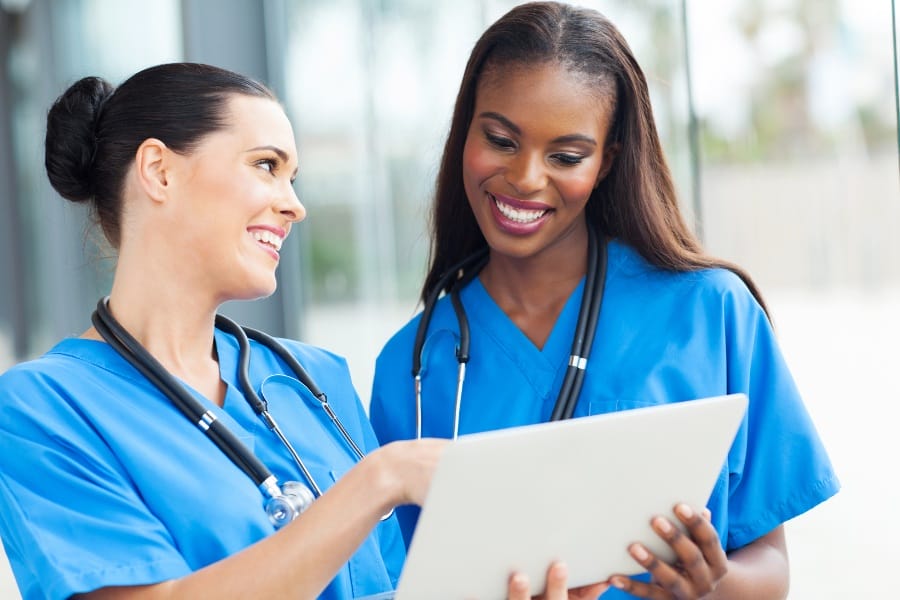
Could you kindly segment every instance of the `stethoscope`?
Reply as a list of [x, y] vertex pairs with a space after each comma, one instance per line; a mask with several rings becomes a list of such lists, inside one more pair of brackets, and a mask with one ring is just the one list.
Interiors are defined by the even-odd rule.
[[[452, 438], [458, 438], [461, 401], [466, 372], [466, 364], [469, 360], [470, 333], [467, 315], [459, 295], [461, 290], [475, 277], [487, 263], [489, 258], [488, 248], [484, 248], [456, 264], [443, 274], [427, 296], [414, 341], [412, 361], [415, 392], [415, 430], [417, 439], [422, 438], [422, 363], [425, 340], [435, 307], [442, 292], [449, 287], [449, 295], [458, 324], [459, 339], [456, 349], [456, 359], [458, 363]], [[551, 421], [571, 418], [580, 394], [601, 308], [606, 275], [607, 258], [606, 243], [598, 243], [595, 229], [588, 224], [588, 264], [585, 284], [566, 372], [557, 400], [550, 417]]]
[[[277, 479], [269, 470], [211, 411], [207, 409], [181, 384], [113, 317], [108, 307], [108, 296], [100, 300], [91, 318], [94, 326], [105, 341], [161, 391], [191, 422], [198, 426], [221, 451], [258, 486], [266, 499], [265, 510], [271, 523], [277, 530], [290, 522], [311, 505], [323, 492], [292, 445], [269, 412], [264, 393], [258, 395], [249, 381], [249, 338], [261, 343], [289, 366], [299, 382], [312, 393], [358, 461], [363, 459], [363, 454], [330, 405], [325, 395], [291, 353], [274, 338], [257, 330], [241, 326], [220, 314], [215, 317], [215, 326], [236, 338], [239, 347], [237, 376], [240, 387], [247, 402], [286, 448], [309, 485], [295, 481], [288, 481], [280, 485]], [[386, 520], [392, 511], [381, 517]]]

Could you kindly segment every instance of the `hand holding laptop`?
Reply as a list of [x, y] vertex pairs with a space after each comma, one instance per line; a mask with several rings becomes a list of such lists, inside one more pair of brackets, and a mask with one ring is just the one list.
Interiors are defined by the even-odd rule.
[[[699, 512], [706, 503], [746, 409], [747, 397], [737, 394], [462, 436], [447, 448], [435, 472], [412, 542], [395, 597], [404, 600], [471, 598], [486, 600], [507, 598], [510, 573], [527, 574], [532, 592], [546, 589], [548, 564], [562, 560], [568, 569], [568, 585], [590, 585], [619, 574], [633, 574], [648, 569], [656, 579], [684, 579], [680, 584], [699, 590], [720, 578], [725, 562], [714, 527]], [[666, 514], [663, 521], [654, 517], [682, 502], [693, 509], [691, 514]], [[647, 591], [643, 584], [629, 580], [631, 591]], [[687, 569], [667, 565], [697, 565]]]
[[[539, 600], [594, 600], [609, 587], [605, 582], [568, 589], [568, 570], [564, 563], [553, 563], [548, 570], [546, 577], [546, 588], [544, 594], [539, 596]], [[510, 577], [508, 593], [508, 600], [531, 600], [533, 597], [531, 593], [531, 584], [526, 574], [516, 573]]]

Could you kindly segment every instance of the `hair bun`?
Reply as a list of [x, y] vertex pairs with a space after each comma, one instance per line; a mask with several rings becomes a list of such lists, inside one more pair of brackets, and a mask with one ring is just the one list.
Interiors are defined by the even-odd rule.
[[45, 145], [45, 165], [50, 183], [59, 194], [73, 202], [89, 201], [93, 196], [93, 161], [96, 151], [96, 128], [102, 106], [114, 90], [113, 86], [101, 78], [86, 77], [73, 84], [56, 100], [48, 112]]

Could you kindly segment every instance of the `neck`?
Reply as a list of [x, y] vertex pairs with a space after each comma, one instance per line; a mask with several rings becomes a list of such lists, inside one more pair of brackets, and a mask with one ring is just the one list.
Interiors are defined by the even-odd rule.
[[587, 234], [548, 248], [535, 255], [520, 258], [491, 252], [489, 261], [480, 275], [481, 282], [501, 306], [517, 307], [522, 310], [543, 310], [549, 305], [564, 304], [587, 271]]
[[505, 313], [538, 348], [542, 348], [550, 334], [565, 304], [587, 271], [587, 231], [584, 235], [575, 236], [571, 239], [543, 250], [538, 254], [526, 257], [512, 257], [491, 251], [490, 260], [480, 275], [480, 280], [492, 298]]
[[[196, 282], [180, 281], [173, 271], [145, 263], [137, 265], [121, 255], [109, 299], [109, 310], [115, 318], [168, 372], [186, 382], [212, 401], [221, 404], [224, 394], [220, 380], [214, 345], [214, 320], [219, 301], [211, 296], [200, 293]], [[99, 339], [97, 331], [90, 329], [84, 336]]]

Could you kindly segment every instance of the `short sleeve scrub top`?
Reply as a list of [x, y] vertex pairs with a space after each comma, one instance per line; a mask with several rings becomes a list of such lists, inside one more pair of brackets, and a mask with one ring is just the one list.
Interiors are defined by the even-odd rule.
[[[742, 281], [730, 271], [719, 269], [684, 272], [663, 271], [649, 264], [630, 247], [615, 240], [609, 243], [607, 273], [600, 319], [574, 417], [741, 392], [748, 396], [750, 405], [707, 505], [725, 551], [738, 549], [833, 495], [839, 488], [838, 480], [781, 354], [767, 316]], [[572, 293], [543, 348], [536, 347], [510, 320], [475, 277], [460, 293], [470, 325], [470, 354], [460, 411], [460, 434], [531, 424], [548, 420], [565, 374], [585, 280]], [[420, 314], [395, 334], [384, 347], [377, 360], [370, 412], [371, 421], [381, 443], [415, 437], [415, 396], [411, 374], [413, 345]], [[457, 372], [455, 353], [460, 328], [448, 297], [437, 302], [422, 353], [422, 436], [451, 437], [454, 418]], [[410, 541], [419, 509], [405, 506], [398, 511], [405, 540]], [[625, 597], [617, 590], [609, 590], [609, 597]]]
[[[103, 587], [147, 584], [178, 578], [231, 555], [273, 533], [264, 509], [264, 498], [258, 487], [164, 396], [106, 343], [83, 339], [65, 339], [39, 359], [16, 366], [0, 377], [0, 534], [24, 600], [59, 599]], [[324, 491], [357, 461], [309, 392], [289, 376], [293, 374], [267, 349], [251, 341], [250, 379], [254, 387], [264, 385], [268, 408]], [[287, 451], [250, 408], [237, 386], [237, 342], [217, 329], [214, 340], [227, 393], [222, 409], [193, 392], [281, 481], [305, 481]], [[394, 516], [378, 526], [320, 596], [324, 599], [348, 599], [393, 590], [406, 554]], [[323, 390], [355, 442], [366, 451], [377, 444], [342, 359], [315, 347], [282, 340]]]

